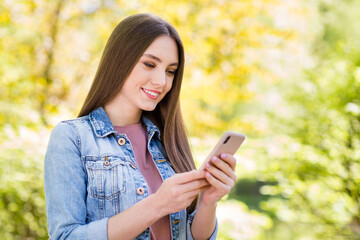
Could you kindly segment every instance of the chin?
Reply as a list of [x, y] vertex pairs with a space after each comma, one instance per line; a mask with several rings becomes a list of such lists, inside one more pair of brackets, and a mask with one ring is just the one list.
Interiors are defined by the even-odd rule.
[[151, 111], [155, 110], [155, 109], [157, 105], [152, 105], [154, 106], [143, 106], [141, 109], [144, 111]]

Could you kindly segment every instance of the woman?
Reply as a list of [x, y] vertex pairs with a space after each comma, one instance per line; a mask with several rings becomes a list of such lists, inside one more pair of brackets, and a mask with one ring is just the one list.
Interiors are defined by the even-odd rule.
[[231, 190], [236, 180], [234, 172], [236, 160], [233, 156], [226, 154], [214, 159], [201, 171], [196, 171], [183, 124], [179, 104], [179, 97], [184, 65], [184, 53], [181, 41], [175, 29], [165, 21], [155, 16], [147, 14], [139, 14], [128, 17], [118, 24], [108, 40], [92, 85], [78, 118], [59, 123], [52, 132], [45, 159], [45, 190], [49, 235], [53, 239], [216, 239], [217, 229], [215, 212], [218, 201]]

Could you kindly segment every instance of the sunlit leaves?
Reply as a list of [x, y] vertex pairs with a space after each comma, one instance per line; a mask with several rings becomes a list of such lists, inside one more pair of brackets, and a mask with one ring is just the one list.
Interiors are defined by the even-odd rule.
[[276, 108], [272, 114], [274, 130], [287, 134], [286, 140], [272, 142], [280, 152], [272, 152], [267, 149], [267, 157], [271, 158], [271, 162], [268, 168], [263, 168], [266, 178], [277, 181], [278, 185], [264, 187], [263, 194], [281, 195], [285, 200], [273, 199], [263, 204], [264, 209], [274, 211], [279, 219], [288, 223], [295, 236], [303, 236], [301, 228], [312, 229], [313, 235], [317, 239], [343, 237], [350, 239], [357, 239], [358, 233], [360, 206], [359, 170], [360, 166], [359, 156], [360, 146], [360, 119], [358, 115], [358, 105], [360, 101], [360, 86], [357, 81], [357, 72], [360, 62], [360, 53], [358, 47], [358, 40], [349, 35], [360, 33], [354, 23], [358, 15], [354, 14], [355, 10], [350, 10], [346, 16], [340, 9], [359, 9], [359, 2], [343, 2], [340, 6], [334, 2], [323, 2], [320, 8], [326, 6], [322, 16], [332, 16], [322, 19], [324, 26], [323, 31], [313, 43], [314, 56], [318, 61], [315, 68], [310, 69], [295, 79], [298, 81], [291, 81], [280, 84], [280, 88], [287, 103], [284, 107], [289, 114], [285, 115], [277, 114]]

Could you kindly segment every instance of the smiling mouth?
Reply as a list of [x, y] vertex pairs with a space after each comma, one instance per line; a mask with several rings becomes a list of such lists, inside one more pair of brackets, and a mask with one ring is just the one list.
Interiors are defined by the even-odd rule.
[[142, 91], [150, 98], [154, 100], [156, 100], [160, 94], [160, 92], [158, 91], [153, 91], [146, 89], [142, 88]]

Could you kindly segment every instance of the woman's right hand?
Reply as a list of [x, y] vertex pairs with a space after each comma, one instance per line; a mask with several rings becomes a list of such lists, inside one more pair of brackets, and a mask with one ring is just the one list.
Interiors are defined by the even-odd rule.
[[193, 170], [188, 172], [175, 174], [175, 175], [165, 180], [155, 194], [157, 200], [160, 205], [159, 209], [162, 213], [162, 215], [166, 215], [172, 213], [178, 212], [188, 207], [198, 194], [206, 188], [209, 184], [205, 179], [205, 171], [203, 170], [199, 171]]

